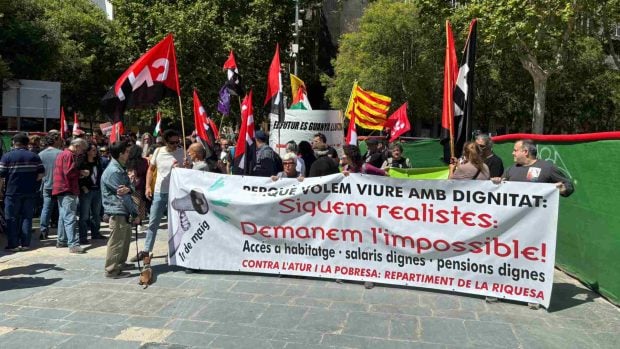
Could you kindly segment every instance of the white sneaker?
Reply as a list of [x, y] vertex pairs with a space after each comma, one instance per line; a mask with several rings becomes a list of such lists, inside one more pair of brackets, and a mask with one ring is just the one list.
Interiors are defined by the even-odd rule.
[[540, 304], [536, 303], [528, 303], [528, 307], [533, 310], [537, 310], [540, 309]]
[[487, 303], [494, 303], [498, 302], [498, 298], [494, 297], [490, 297], [488, 296], [484, 298]]

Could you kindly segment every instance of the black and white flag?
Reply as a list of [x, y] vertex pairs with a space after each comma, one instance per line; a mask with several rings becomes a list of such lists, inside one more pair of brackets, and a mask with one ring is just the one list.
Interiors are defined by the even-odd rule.
[[473, 117], [474, 97], [475, 88], [474, 81], [474, 71], [476, 56], [477, 32], [477, 21], [475, 18], [470, 24], [469, 34], [464, 51], [464, 55], [460, 65], [456, 85], [453, 96], [454, 100], [454, 118], [455, 132], [454, 139], [456, 156], [460, 157], [464, 144], [471, 136], [471, 122]]

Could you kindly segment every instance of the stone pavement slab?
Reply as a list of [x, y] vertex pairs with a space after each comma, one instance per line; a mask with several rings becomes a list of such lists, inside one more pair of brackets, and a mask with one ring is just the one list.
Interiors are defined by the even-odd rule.
[[32, 250], [18, 253], [0, 252], [0, 348], [235, 348], [476, 348], [620, 348], [620, 310], [557, 269], [550, 309], [532, 310], [522, 303], [504, 301], [488, 304], [480, 297], [418, 289], [380, 285], [367, 291], [360, 283], [337, 283], [331, 280], [236, 273], [210, 272], [189, 273], [165, 263], [166, 233], [163, 229], [158, 235], [153, 266], [156, 282], [145, 290], [137, 284], [137, 277], [115, 280], [103, 278], [103, 266], [106, 247], [102, 242], [89, 246], [85, 255], [70, 255], [67, 249], [57, 249], [53, 240], [39, 242], [35, 237]]

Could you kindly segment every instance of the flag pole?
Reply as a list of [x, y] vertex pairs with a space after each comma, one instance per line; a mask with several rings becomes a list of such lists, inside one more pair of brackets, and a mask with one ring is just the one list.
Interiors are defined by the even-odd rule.
[[[454, 102], [453, 98], [454, 90], [454, 86], [450, 86], [449, 93], [453, 96], [450, 99], [448, 107], [449, 110], [448, 115], [449, 134], [450, 154], [451, 159], [455, 156], [454, 143]], [[446, 20], [446, 42], [450, 42], [451, 31], [450, 24], [448, 20]], [[452, 69], [449, 72], [450, 75], [453, 75]]]
[[[220, 118], [220, 122], [218, 128], [218, 130], [221, 130], [221, 126], [223, 121], [224, 115], [220, 113], [221, 117]], [[221, 138], [221, 135], [220, 136]]]
[[452, 112], [451, 111], [452, 116], [449, 119], [449, 130], [450, 136], [449, 140], [450, 148], [450, 156], [451, 158], [455, 157], [454, 133], [454, 124], [453, 126], [454, 118], [453, 113], [454, 107], [454, 103], [450, 103], [452, 104], [448, 107], [450, 108]]
[[344, 123], [344, 119], [346, 116], [347, 111], [350, 109], [352, 102], [352, 97], [357, 86], [357, 80], [354, 80], [354, 84], [348, 101], [347, 107], [344, 114], [342, 120], [343, 125]]
[[178, 98], [180, 108], [180, 112], [182, 131], [183, 146], [184, 162], [186, 158], [187, 157], [186, 150], [186, 140], [184, 124], [184, 119], [183, 115], [182, 102], [180, 94], [179, 93]]
[[240, 108], [240, 119], [239, 130], [241, 127], [242, 122], [243, 124], [242, 107], [242, 102], [239, 95], [237, 95]]
[[[357, 86], [357, 78], [354, 82], [352, 89], [347, 106], [347, 107], [345, 110], [345, 111], [341, 117], [341, 123], [344, 130], [344, 121], [346, 117], [347, 112], [351, 106], [352, 102], [352, 97]], [[349, 118], [350, 120], [352, 119], [350, 118]]]

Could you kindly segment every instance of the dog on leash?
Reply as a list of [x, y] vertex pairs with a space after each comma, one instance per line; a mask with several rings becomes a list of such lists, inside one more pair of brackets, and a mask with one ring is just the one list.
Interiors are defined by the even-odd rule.
[[139, 281], [139, 285], [143, 285], [145, 290], [152, 282], [153, 274], [153, 272], [150, 264], [151, 262], [152, 255], [150, 253], [149, 255], [144, 257], [143, 262], [143, 267], [140, 273]]

